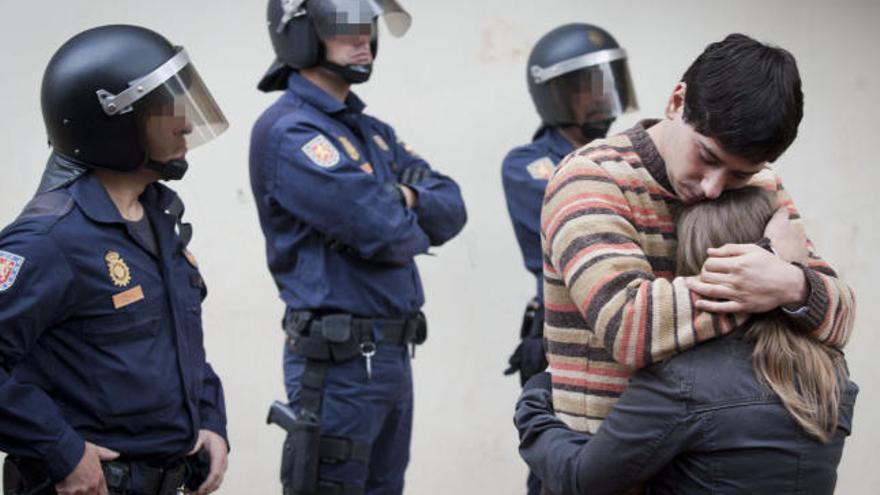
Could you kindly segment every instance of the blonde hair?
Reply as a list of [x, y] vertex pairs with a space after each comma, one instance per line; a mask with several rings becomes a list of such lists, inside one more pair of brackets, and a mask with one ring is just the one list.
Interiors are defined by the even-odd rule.
[[[843, 361], [839, 353], [817, 342], [807, 335], [789, 328], [785, 319], [778, 311], [752, 316], [746, 337], [756, 343], [752, 355], [752, 363], [755, 373], [779, 398], [790, 415], [804, 431], [826, 443], [836, 431], [840, 396], [839, 380], [846, 374]], [[677, 276], [690, 276], [699, 274], [707, 257], [707, 249], [729, 243], [754, 243], [762, 238], [765, 226], [776, 210], [773, 193], [757, 187], [747, 187], [726, 192], [717, 199], [692, 205], [682, 211], [677, 226]]]

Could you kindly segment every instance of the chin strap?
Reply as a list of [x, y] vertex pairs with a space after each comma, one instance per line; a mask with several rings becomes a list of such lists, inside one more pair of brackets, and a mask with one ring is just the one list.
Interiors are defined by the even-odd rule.
[[165, 163], [161, 163], [151, 159], [145, 164], [145, 168], [159, 172], [161, 180], [170, 181], [179, 180], [183, 178], [188, 168], [188, 164], [186, 160], [182, 158], [178, 159], [173, 159]]
[[583, 123], [578, 126], [582, 135], [587, 142], [606, 137], [609, 130], [615, 119], [610, 119], [594, 122]]
[[325, 60], [321, 62], [321, 66], [324, 67], [341, 76], [343, 80], [351, 84], [359, 84], [368, 81], [372, 72], [372, 64], [368, 64], [348, 65], [344, 66]]

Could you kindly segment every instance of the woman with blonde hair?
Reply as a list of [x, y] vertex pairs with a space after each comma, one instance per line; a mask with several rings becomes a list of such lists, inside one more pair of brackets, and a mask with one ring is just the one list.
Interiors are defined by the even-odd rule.
[[[517, 405], [516, 424], [520, 431], [520, 453], [549, 490], [556, 495], [618, 493], [644, 485], [648, 493], [807, 493], [816, 494], [833, 493], [845, 437], [849, 435], [857, 387], [849, 379], [842, 354], [789, 327], [784, 316], [773, 311], [753, 316], [728, 336], [703, 344], [634, 374], [632, 381], [598, 432], [592, 437], [571, 430], [553, 414], [548, 373], [535, 378], [524, 391]], [[677, 228], [677, 275], [698, 276], [710, 248], [730, 244], [756, 243], [771, 250], [762, 232], [777, 208], [772, 194], [755, 186], [726, 192], [718, 199], [689, 206], [680, 213]]]

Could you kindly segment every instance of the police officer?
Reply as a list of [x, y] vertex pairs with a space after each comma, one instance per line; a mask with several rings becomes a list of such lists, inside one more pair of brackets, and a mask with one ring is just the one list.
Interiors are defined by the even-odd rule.
[[17, 219], [0, 233], [0, 432], [0, 448], [8, 454], [4, 467], [5, 494], [174, 494], [184, 487], [203, 495], [217, 489], [227, 465], [226, 416], [221, 382], [205, 359], [200, 306], [206, 292], [196, 261], [186, 248], [192, 229], [180, 220], [184, 207], [175, 192], [156, 181], [180, 178], [186, 169], [185, 151], [220, 134], [228, 125], [183, 48], [171, 45], [163, 36], [142, 27], [115, 25], [86, 30], [66, 42], [51, 59], [42, 82], [42, 111], [52, 150], [41, 187]]
[[[530, 143], [510, 150], [502, 163], [502, 176], [508, 210], [526, 267], [536, 278], [536, 295], [527, 305], [520, 331], [521, 342], [511, 357], [505, 374], [519, 373], [523, 384], [533, 375], [544, 370], [547, 365], [543, 347], [543, 265], [540, 234], [540, 213], [546, 184], [561, 159], [576, 149], [595, 139], [604, 137], [617, 116], [637, 109], [625, 52], [608, 32], [596, 26], [582, 23], [574, 23], [561, 26], [544, 35], [535, 45], [529, 57], [526, 74], [529, 91], [542, 122]], [[540, 493], [540, 481], [530, 473], [528, 484], [530, 495]]]
[[317, 0], [295, 1], [269, 0], [268, 28], [277, 59], [258, 86], [264, 91], [285, 91], [257, 120], [252, 135], [250, 159], [251, 181], [267, 246], [268, 265], [287, 308], [283, 323], [289, 339], [284, 354], [285, 380], [289, 401], [300, 423], [285, 443], [281, 479], [286, 493], [401, 493], [409, 452], [412, 415], [412, 377], [407, 346], [421, 343], [427, 334], [421, 310], [423, 293], [414, 257], [448, 241], [462, 229], [467, 217], [459, 189], [453, 180], [437, 172], [398, 137], [392, 127], [364, 112], [365, 104], [349, 88], [369, 79], [378, 46], [377, 18], [382, 17], [393, 35], [404, 35], [412, 19], [394, 0]]

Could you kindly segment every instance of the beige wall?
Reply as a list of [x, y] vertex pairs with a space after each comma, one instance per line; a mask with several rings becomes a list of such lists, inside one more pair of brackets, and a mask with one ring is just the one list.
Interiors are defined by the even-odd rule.
[[[358, 91], [370, 105], [368, 110], [387, 121], [437, 168], [454, 177], [462, 187], [469, 210], [469, 225], [455, 241], [419, 261], [425, 284], [432, 337], [414, 361], [416, 392], [415, 427], [407, 492], [421, 494], [522, 493], [526, 470], [518, 457], [511, 419], [517, 380], [500, 376], [508, 354], [514, 348], [522, 306], [531, 294], [533, 281], [523, 268], [507, 216], [500, 181], [500, 161], [508, 149], [528, 140], [537, 123], [525, 86], [524, 65], [530, 46], [546, 31], [568, 21], [588, 21], [606, 27], [627, 48], [642, 111], [620, 120], [613, 129], [620, 130], [641, 118], [658, 116], [677, 78], [706, 44], [736, 30], [787, 47], [797, 56], [804, 82], [806, 109], [799, 138], [777, 167], [806, 219], [809, 232], [821, 252], [853, 286], [861, 304], [848, 356], [853, 376], [861, 387], [853, 435], [847, 444], [840, 470], [839, 494], [880, 493], [880, 472], [876, 467], [880, 430], [869, 418], [880, 417], [880, 373], [869, 352], [880, 347], [877, 279], [880, 273], [870, 254], [880, 243], [877, 220], [879, 171], [873, 154], [875, 112], [880, 108], [878, 59], [880, 4], [874, 0], [617, 1], [403, 0], [415, 20], [404, 40], [383, 37], [374, 79]], [[248, 184], [247, 154], [250, 125], [275, 97], [258, 93], [254, 85], [271, 59], [262, 0], [55, 0], [39, 2], [0, 0], [0, 57], [3, 118], [0, 136], [0, 226], [12, 221], [35, 189], [47, 152], [38, 103], [41, 72], [54, 50], [75, 32], [100, 24], [122, 22], [147, 25], [186, 47], [233, 126], [222, 138], [190, 154], [191, 172], [177, 187], [188, 204], [187, 218], [196, 226], [192, 246], [211, 290], [204, 310], [208, 355], [225, 384], [233, 452], [222, 494], [275, 493], [282, 431], [263, 425], [270, 401], [282, 398], [280, 301], [265, 267], [262, 238]]]

